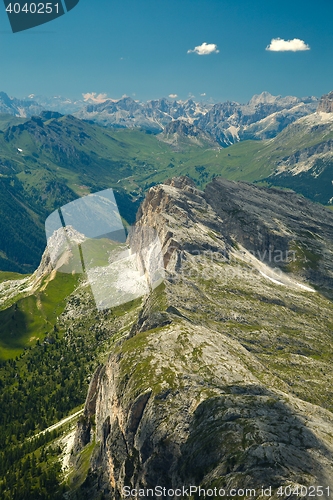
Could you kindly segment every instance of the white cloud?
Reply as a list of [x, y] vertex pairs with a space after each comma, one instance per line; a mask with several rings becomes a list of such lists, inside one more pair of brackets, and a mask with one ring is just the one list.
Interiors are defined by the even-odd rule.
[[205, 91], [204, 93], [201, 93], [200, 96], [206, 96], [206, 95]]
[[94, 92], [90, 93], [81, 94], [83, 95], [84, 101], [88, 101], [96, 103], [101, 103], [106, 101], [107, 99], [107, 95], [106, 93], [102, 93], [98, 94]]
[[195, 53], [199, 55], [208, 55], [212, 53], [219, 53], [219, 51], [216, 44], [208, 44], [205, 42], [198, 46], [197, 46], [192, 50], [188, 50], [187, 53]]
[[300, 39], [296, 38], [290, 40], [286, 40], [279, 38], [273, 38], [270, 43], [266, 48], [267, 51], [281, 52], [286, 51], [291, 51], [293, 52], [310, 50], [310, 46]]
[[176, 94], [169, 94], [169, 98], [174, 99], [175, 99], [179, 96]]

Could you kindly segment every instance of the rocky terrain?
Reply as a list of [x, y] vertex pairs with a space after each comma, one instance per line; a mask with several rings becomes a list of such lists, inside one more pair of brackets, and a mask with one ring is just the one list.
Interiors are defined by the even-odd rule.
[[332, 113], [333, 111], [333, 92], [330, 92], [330, 93], [323, 95], [320, 100], [318, 106], [318, 112]]
[[[302, 488], [302, 498], [311, 498], [309, 486], [333, 487], [332, 388], [332, 350], [333, 316], [331, 304], [332, 290], [333, 213], [291, 193], [217, 179], [200, 192], [187, 178], [177, 178], [149, 190], [138, 214], [137, 224], [155, 227], [162, 243], [166, 275], [165, 281], [142, 301], [141, 307], [131, 312], [127, 329], [122, 326], [122, 336], [113, 347], [106, 363], [99, 366], [90, 384], [83, 415], [78, 424], [72, 456], [71, 498], [125, 499], [124, 487], [140, 488], [196, 486], [225, 489], [227, 499], [232, 488], [255, 488], [253, 498], [290, 499], [288, 490], [279, 491], [278, 487]], [[264, 496], [261, 490], [263, 486], [272, 490]], [[322, 498], [329, 497], [326, 489]]]
[[158, 139], [171, 145], [174, 147], [175, 151], [180, 151], [184, 145], [188, 149], [190, 144], [210, 148], [219, 148], [219, 143], [213, 139], [211, 135], [205, 132], [198, 127], [184, 120], [178, 119], [172, 121], [166, 125], [162, 133], [157, 136]]

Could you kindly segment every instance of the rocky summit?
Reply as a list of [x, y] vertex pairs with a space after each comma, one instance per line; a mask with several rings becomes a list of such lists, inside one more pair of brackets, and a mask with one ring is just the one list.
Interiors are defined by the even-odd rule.
[[331, 113], [333, 112], [333, 92], [330, 92], [330, 93], [323, 95], [320, 100], [318, 106], [318, 112], [322, 112]]
[[[329, 498], [329, 487], [333, 487], [332, 386], [333, 322], [332, 300], [333, 284], [333, 213], [293, 193], [215, 178], [204, 191], [198, 190], [189, 179], [181, 177], [150, 188], [138, 214], [137, 223], [157, 229], [162, 245], [166, 276], [162, 284], [142, 300], [142, 304], [123, 321], [122, 334], [112, 348], [106, 362], [100, 365], [91, 381], [83, 415], [79, 418], [71, 459], [72, 474], [69, 498], [110, 499], [135, 498], [135, 492], [150, 490], [149, 498], [159, 498], [157, 487], [166, 488], [165, 498], [174, 498], [171, 489], [193, 487], [218, 490], [217, 498], [236, 498], [230, 491], [239, 490], [252, 489], [251, 498], [288, 499], [293, 491], [302, 492], [301, 498], [311, 498], [311, 488], [323, 487], [323, 498]], [[200, 498], [194, 488], [190, 497], [185, 492], [181, 498]]]

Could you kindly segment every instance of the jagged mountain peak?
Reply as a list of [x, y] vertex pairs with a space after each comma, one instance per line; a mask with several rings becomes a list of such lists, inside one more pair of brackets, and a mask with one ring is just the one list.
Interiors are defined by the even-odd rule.
[[34, 115], [38, 115], [43, 109], [36, 101], [29, 99], [30, 100], [18, 99], [14, 97], [9, 97], [7, 93], [3, 92], [0, 92], [0, 113], [7, 114], [18, 117], [30, 117]]
[[254, 106], [261, 104], [273, 103], [282, 96], [274, 96], [270, 93], [267, 91], [263, 91], [262, 93], [254, 95], [249, 101], [248, 104]]
[[323, 95], [320, 99], [317, 110], [318, 112], [333, 113], [333, 91], [332, 91], [327, 94]]

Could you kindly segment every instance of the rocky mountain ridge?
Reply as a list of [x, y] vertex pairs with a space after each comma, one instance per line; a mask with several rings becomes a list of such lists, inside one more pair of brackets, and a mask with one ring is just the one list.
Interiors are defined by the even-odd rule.
[[263, 92], [262, 94], [256, 95], [246, 104], [240, 104], [236, 102], [229, 102], [216, 104], [202, 117], [197, 120], [196, 124], [201, 128], [212, 135], [222, 146], [227, 146], [240, 140], [249, 139], [268, 139], [274, 137], [282, 130], [291, 123], [301, 117], [312, 113], [316, 110], [318, 102], [317, 98], [313, 97], [304, 98], [273, 96], [267, 92]]
[[34, 115], [38, 115], [43, 109], [36, 101], [32, 100], [22, 99], [18, 99], [14, 97], [10, 97], [4, 92], [0, 92], [0, 113], [5, 114], [12, 115], [18, 117], [30, 117]]
[[143, 102], [136, 101], [129, 97], [125, 97], [117, 101], [107, 99], [104, 103], [90, 104], [76, 114], [77, 118], [92, 120], [105, 126], [126, 127], [139, 127], [155, 133], [161, 132], [167, 124], [174, 120], [181, 119], [186, 120], [191, 123], [210, 109], [211, 105], [204, 103], [197, 103], [191, 99], [184, 101], [171, 101], [165, 98]]
[[279, 496], [277, 487], [307, 488], [311, 485], [332, 486], [333, 443], [331, 433], [333, 418], [330, 356], [333, 319], [329, 297], [332, 291], [333, 214], [322, 207], [320, 214], [316, 206], [294, 194], [216, 179], [202, 193], [187, 178], [177, 178], [149, 190], [138, 214], [137, 224], [153, 226], [158, 232], [162, 243], [166, 274], [165, 283], [144, 299], [137, 321], [112, 351], [106, 364], [98, 369], [90, 385], [83, 416], [78, 425], [72, 461], [73, 467], [80, 467], [81, 450], [92, 449], [89, 475], [78, 491], [81, 498], [123, 498], [125, 485], [133, 488], [176, 487], [195, 485], [207, 488], [255, 488], [254, 498], [261, 498], [261, 486], [273, 487], [269, 499], [288, 498], [287, 490]]
[[158, 139], [171, 145], [177, 150], [181, 149], [184, 141], [187, 147], [191, 144], [198, 145], [203, 147], [216, 148], [220, 147], [219, 143], [213, 139], [211, 135], [205, 132], [197, 126], [190, 123], [185, 120], [177, 119], [166, 125], [162, 133], [157, 136]]

